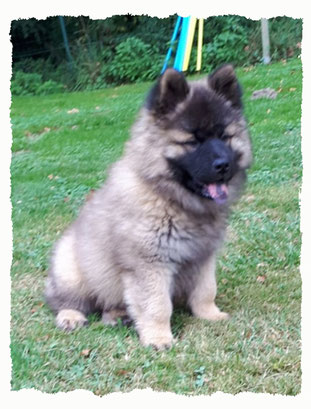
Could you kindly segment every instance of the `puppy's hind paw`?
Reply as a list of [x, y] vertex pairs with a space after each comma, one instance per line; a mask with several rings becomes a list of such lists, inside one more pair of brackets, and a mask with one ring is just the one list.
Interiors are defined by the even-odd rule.
[[57, 327], [67, 332], [69, 332], [81, 327], [82, 327], [88, 324], [87, 318], [86, 318], [84, 314], [79, 311], [75, 310], [67, 309], [66, 309], [59, 311], [59, 312], [56, 317], [56, 323]]

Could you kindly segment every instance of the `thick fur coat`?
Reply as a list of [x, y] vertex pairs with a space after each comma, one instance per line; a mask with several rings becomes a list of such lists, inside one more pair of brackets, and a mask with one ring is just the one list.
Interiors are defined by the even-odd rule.
[[220, 68], [203, 80], [190, 83], [178, 72], [170, 68], [161, 76], [151, 91], [135, 123], [121, 159], [112, 166], [106, 182], [85, 204], [78, 217], [57, 242], [53, 250], [46, 288], [47, 301], [56, 315], [56, 325], [65, 330], [71, 330], [85, 324], [89, 313], [99, 310], [105, 323], [114, 324], [117, 318], [128, 316], [133, 321], [143, 345], [152, 345], [159, 349], [169, 347], [173, 340], [170, 325], [170, 319], [174, 303], [185, 303], [195, 316], [211, 320], [227, 319], [228, 314], [220, 311], [215, 304], [216, 290], [215, 267], [217, 252], [223, 242], [230, 205], [239, 197], [252, 159], [251, 146], [245, 120], [242, 114], [241, 91], [231, 64]]

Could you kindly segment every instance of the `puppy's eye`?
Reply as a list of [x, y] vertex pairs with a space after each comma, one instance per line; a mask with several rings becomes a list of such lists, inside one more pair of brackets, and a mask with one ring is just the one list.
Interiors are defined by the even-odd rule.
[[198, 130], [193, 131], [192, 133], [194, 137], [196, 142], [199, 143], [203, 143], [205, 139], [204, 135], [203, 135], [202, 131]]
[[225, 133], [221, 135], [220, 138], [221, 140], [226, 141], [232, 138], [233, 135], [229, 135]]
[[190, 139], [192, 140], [185, 141], [183, 144], [191, 146], [197, 146], [201, 143], [196, 139]]

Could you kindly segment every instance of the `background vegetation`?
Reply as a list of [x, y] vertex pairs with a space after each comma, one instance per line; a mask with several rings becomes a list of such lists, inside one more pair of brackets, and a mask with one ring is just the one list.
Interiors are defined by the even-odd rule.
[[[217, 305], [233, 316], [228, 322], [210, 323], [192, 317], [185, 311], [174, 311], [172, 327], [178, 343], [170, 350], [159, 352], [141, 347], [134, 329], [120, 326], [113, 328], [105, 327], [94, 315], [89, 326], [68, 335], [55, 328], [52, 314], [44, 303], [43, 292], [51, 247], [56, 239], [76, 215], [81, 204], [91, 190], [98, 187], [105, 179], [108, 166], [120, 156], [137, 112], [151, 83], [144, 83], [127, 85], [100, 90], [56, 94], [45, 96], [13, 96], [11, 112], [13, 135], [11, 175], [12, 179], [13, 251], [11, 304], [12, 308], [11, 356], [12, 360], [12, 389], [33, 388], [50, 393], [83, 388], [100, 395], [117, 391], [129, 391], [135, 388], [150, 388], [182, 394], [209, 394], [218, 391], [235, 394], [243, 391], [293, 395], [299, 394], [301, 384], [300, 317], [301, 283], [299, 269], [300, 247], [299, 212], [299, 191], [301, 180], [300, 120], [302, 78], [300, 59], [294, 58], [271, 65], [239, 68], [237, 72], [244, 90], [244, 103], [252, 137], [255, 161], [250, 171], [247, 190], [232, 214], [226, 247], [218, 263], [218, 290]], [[251, 99], [252, 92], [268, 86], [278, 91], [276, 99]]]
[[[152, 80], [157, 77], [162, 67], [177, 16], [162, 19], [145, 16], [124, 15], [111, 17], [104, 20], [92, 20], [85, 16], [64, 18], [69, 44], [70, 58], [66, 56], [59, 18], [51, 17], [44, 20], [29, 19], [12, 21], [11, 36], [13, 47], [13, 70], [12, 93], [16, 95], [41, 95], [58, 92], [62, 90], [92, 90], [127, 83]], [[238, 66], [248, 66], [260, 62], [262, 57], [260, 22], [237, 16], [230, 15], [205, 18], [204, 27], [203, 66], [202, 71], [206, 73], [220, 64], [231, 62]], [[269, 19], [272, 62], [299, 55], [303, 20], [284, 17]], [[196, 47], [193, 47], [189, 73], [195, 73]]]

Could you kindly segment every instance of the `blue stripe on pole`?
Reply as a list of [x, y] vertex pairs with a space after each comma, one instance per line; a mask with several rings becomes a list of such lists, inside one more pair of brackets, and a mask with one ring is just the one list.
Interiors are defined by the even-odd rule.
[[190, 21], [190, 17], [185, 17], [182, 22], [182, 26], [181, 33], [178, 46], [174, 64], [174, 68], [179, 71], [182, 71], [184, 58], [185, 54], [187, 39], [189, 28]]
[[166, 70], [168, 63], [171, 57], [172, 51], [172, 47], [174, 42], [175, 42], [178, 32], [180, 24], [182, 20], [182, 17], [178, 16], [175, 26], [174, 31], [172, 37], [170, 41], [170, 46], [165, 59], [164, 64], [162, 69], [161, 74]]

